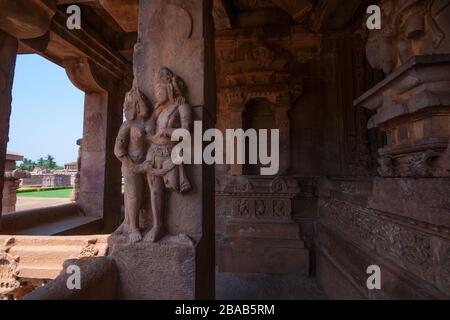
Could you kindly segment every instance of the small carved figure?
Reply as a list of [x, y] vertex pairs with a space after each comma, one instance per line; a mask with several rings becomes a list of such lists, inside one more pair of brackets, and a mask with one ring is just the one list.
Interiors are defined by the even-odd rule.
[[147, 134], [145, 130], [146, 124], [150, 116], [150, 106], [146, 98], [138, 89], [134, 87], [126, 94], [124, 105], [124, 110], [126, 121], [122, 124], [117, 137], [114, 152], [116, 156], [122, 163], [122, 172], [125, 183], [125, 194], [124, 198], [125, 202], [125, 219], [123, 223], [115, 233], [119, 234], [124, 232], [129, 233], [129, 243], [135, 243], [143, 239], [139, 227], [139, 213], [143, 204], [143, 197], [145, 188], [145, 176], [133, 170], [134, 166], [144, 162], [148, 147], [147, 138]]

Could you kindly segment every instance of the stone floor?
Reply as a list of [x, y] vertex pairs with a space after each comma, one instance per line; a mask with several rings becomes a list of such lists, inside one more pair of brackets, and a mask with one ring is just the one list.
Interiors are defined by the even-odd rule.
[[247, 274], [216, 273], [216, 298], [220, 300], [326, 300], [327, 298], [321, 287], [320, 287], [315, 278], [311, 278], [298, 275], [269, 275]]
[[16, 211], [18, 211], [34, 209], [59, 205], [70, 203], [70, 199], [52, 198], [34, 198], [22, 197], [18, 197], [16, 205]]

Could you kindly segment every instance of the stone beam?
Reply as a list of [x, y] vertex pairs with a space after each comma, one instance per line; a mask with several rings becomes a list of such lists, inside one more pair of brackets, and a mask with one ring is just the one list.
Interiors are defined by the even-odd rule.
[[62, 11], [58, 11], [55, 16], [51, 24], [50, 31], [38, 38], [22, 40], [19, 46], [19, 53], [37, 53], [59, 65], [65, 68], [65, 61], [81, 58], [87, 58], [103, 69], [108, 71], [110, 75], [117, 79], [126, 81], [130, 86], [132, 79], [132, 64], [117, 51], [123, 50], [130, 55], [133, 48], [132, 40], [136, 38], [134, 33], [123, 37], [127, 39], [122, 41], [120, 36], [115, 44], [110, 45], [104, 41], [98, 33], [85, 26], [80, 30], [68, 30], [66, 27], [66, 16]]
[[[17, 40], [4, 32], [0, 31], [0, 111], [0, 192], [3, 193], [4, 175], [6, 156], [6, 150], [8, 141], [10, 116], [11, 112], [12, 90], [15, 64], [18, 45]], [[2, 195], [0, 195], [0, 211], [2, 207]], [[0, 212], [0, 229], [1, 227], [1, 210]]]
[[18, 39], [25, 39], [36, 38], [44, 35], [48, 30], [52, 19], [56, 11], [56, 2], [53, 0], [16, 0], [12, 1], [8, 0], [0, 0], [0, 29], [1, 29]]
[[272, 2], [288, 13], [293, 17], [295, 21], [300, 22], [302, 22], [305, 18], [307, 14], [311, 11], [313, 7], [311, 2], [308, 0], [298, 0], [294, 1], [286, 0], [272, 0]]
[[99, 0], [100, 4], [111, 16], [122, 28], [126, 32], [136, 32], [137, 30], [138, 20], [139, 0]]
[[350, 22], [358, 8], [363, 3], [359, 0], [319, 0], [312, 12], [309, 26], [310, 30], [317, 32], [340, 29], [346, 26]]
[[113, 48], [102, 39], [101, 35], [94, 31], [87, 26], [83, 26], [82, 30], [67, 30], [66, 23], [67, 16], [61, 11], [57, 11], [51, 25], [51, 34], [50, 43], [47, 49], [42, 53], [55, 62], [63, 66], [63, 60], [74, 58], [87, 57], [97, 65], [106, 70], [117, 79], [123, 80], [130, 85], [132, 80], [132, 65]]

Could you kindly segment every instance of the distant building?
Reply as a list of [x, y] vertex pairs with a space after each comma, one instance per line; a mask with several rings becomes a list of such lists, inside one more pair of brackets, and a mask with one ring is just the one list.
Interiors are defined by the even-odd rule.
[[64, 170], [51, 170], [47, 169], [35, 168], [31, 174], [31, 176], [22, 180], [21, 187], [26, 188], [56, 187], [67, 186], [75, 186], [75, 181], [77, 173], [77, 163], [76, 162], [70, 163], [64, 165]]
[[20, 179], [29, 176], [29, 173], [23, 171], [19, 169], [16, 169], [16, 161], [23, 161], [23, 156], [13, 153], [9, 153], [7, 152], [5, 160], [5, 167], [4, 182], [2, 198], [2, 212], [8, 213], [16, 211], [16, 201], [17, 203], [16, 191], [20, 183]]
[[77, 172], [78, 170], [78, 166], [77, 162], [71, 162], [73, 163], [68, 163], [64, 165], [64, 169], [67, 171], [73, 171]]

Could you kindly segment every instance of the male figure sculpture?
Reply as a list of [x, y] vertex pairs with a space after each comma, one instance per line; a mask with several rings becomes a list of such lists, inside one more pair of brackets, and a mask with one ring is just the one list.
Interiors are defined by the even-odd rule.
[[185, 86], [183, 81], [167, 68], [161, 68], [155, 75], [153, 87], [156, 99], [156, 104], [153, 112], [150, 117], [150, 108], [145, 96], [136, 88], [127, 93], [125, 100], [124, 109], [126, 120], [120, 128], [115, 147], [115, 154], [122, 163], [122, 171], [125, 182], [125, 219], [123, 223], [115, 233], [129, 233], [129, 243], [133, 244], [142, 240], [142, 236], [139, 224], [139, 214], [143, 206], [146, 179], [150, 190], [150, 197], [152, 216], [152, 229], [145, 237], [145, 241], [156, 242], [165, 236], [164, 215], [166, 200], [166, 189], [182, 193], [189, 190], [191, 186], [186, 175], [183, 165], [177, 165], [172, 161], [171, 154], [176, 142], [171, 141], [172, 132], [177, 129], [184, 129], [190, 131], [193, 122], [191, 105], [187, 104], [184, 94]]
[[162, 238], [165, 234], [163, 219], [165, 206], [165, 189], [173, 190], [182, 193], [189, 190], [191, 186], [182, 165], [175, 165], [171, 157], [172, 149], [177, 142], [170, 141], [173, 131], [181, 128], [190, 131], [193, 122], [191, 105], [187, 104], [184, 94], [185, 86], [183, 81], [170, 70], [164, 67], [157, 72], [154, 79], [154, 91], [156, 99], [156, 103], [154, 111], [146, 126], [147, 140], [150, 145], [144, 164], [135, 166], [135, 173], [145, 172], [150, 190], [150, 196], [153, 225], [152, 229], [146, 236], [146, 240], [156, 242]]

